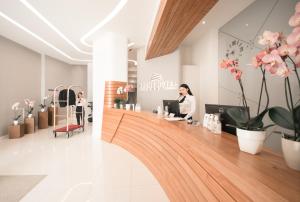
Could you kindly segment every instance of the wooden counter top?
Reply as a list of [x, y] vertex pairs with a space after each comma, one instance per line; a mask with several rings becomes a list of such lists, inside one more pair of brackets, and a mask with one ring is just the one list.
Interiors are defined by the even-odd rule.
[[127, 150], [141, 160], [149, 169], [158, 180], [171, 201], [300, 201], [300, 172], [295, 171], [287, 167], [282, 157], [265, 149], [259, 155], [253, 155], [242, 152], [239, 150], [236, 137], [229, 134], [223, 133], [217, 136], [201, 126], [191, 126], [182, 121], [178, 122], [169, 122], [151, 113], [143, 112], [135, 112], [105, 108], [104, 113], [102, 135], [103, 140], [120, 146]]

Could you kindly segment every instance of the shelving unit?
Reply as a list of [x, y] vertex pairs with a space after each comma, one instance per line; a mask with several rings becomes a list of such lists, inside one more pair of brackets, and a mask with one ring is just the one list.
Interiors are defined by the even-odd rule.
[[[130, 103], [134, 103], [135, 104], [137, 100], [136, 101], [137, 95], [137, 65], [133, 62], [128, 62], [128, 84], [133, 86], [133, 90], [130, 92], [128, 92], [128, 99]], [[136, 61], [137, 57], [137, 55], [136, 50], [132, 49], [130, 49], [128, 54], [130, 59]]]

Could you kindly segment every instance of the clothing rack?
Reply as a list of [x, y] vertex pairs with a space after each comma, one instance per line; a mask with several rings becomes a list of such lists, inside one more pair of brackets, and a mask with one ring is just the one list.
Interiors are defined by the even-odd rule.
[[[76, 85], [72, 85], [68, 86], [67, 91], [67, 99], [65, 100], [59, 100], [59, 96], [56, 95], [56, 92], [60, 92], [61, 90], [66, 89], [65, 86], [61, 85], [59, 85], [52, 91], [54, 91], [53, 98], [54, 105], [54, 109], [53, 132], [56, 139], [56, 137], [58, 132], [63, 132], [67, 134], [69, 139], [70, 133], [74, 134], [73, 133], [74, 131], [78, 129], [82, 129], [83, 132], [84, 130], [84, 120], [83, 115], [84, 111], [84, 107], [82, 107], [82, 111], [80, 112], [74, 112], [77, 113], [81, 113], [82, 115], [82, 125], [72, 124], [73, 111], [72, 107], [74, 107], [74, 105], [69, 106], [69, 96], [70, 90], [73, 90], [73, 88], [78, 88], [81, 92], [82, 90], [81, 86]], [[66, 102], [67, 104], [65, 108], [66, 108], [66, 115], [61, 114], [57, 114], [57, 108], [59, 107], [59, 103], [62, 102]], [[62, 127], [58, 128], [57, 127], [56, 121], [56, 117], [66, 117], [66, 125]]]

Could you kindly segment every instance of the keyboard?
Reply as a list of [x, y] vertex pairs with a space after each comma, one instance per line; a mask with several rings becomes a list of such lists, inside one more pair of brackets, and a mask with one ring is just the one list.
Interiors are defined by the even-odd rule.
[[169, 118], [164, 118], [165, 120], [170, 121], [182, 121], [186, 119], [179, 117], [167, 117]]

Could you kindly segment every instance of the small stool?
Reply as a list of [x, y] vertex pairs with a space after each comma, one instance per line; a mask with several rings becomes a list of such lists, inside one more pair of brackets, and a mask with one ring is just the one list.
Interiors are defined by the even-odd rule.
[[23, 124], [19, 124], [17, 125], [9, 125], [8, 127], [9, 139], [13, 139], [23, 137], [24, 135], [25, 125]]
[[27, 117], [24, 122], [25, 124], [25, 134], [31, 134], [35, 132], [35, 121], [34, 117]]
[[[54, 107], [48, 107], [48, 124], [49, 126], [53, 126], [54, 124]], [[58, 114], [58, 107], [56, 107], [56, 114]], [[58, 124], [58, 120], [56, 117], [56, 126]]]
[[38, 112], [38, 129], [44, 129], [48, 128], [48, 111], [43, 111], [45, 112]]

